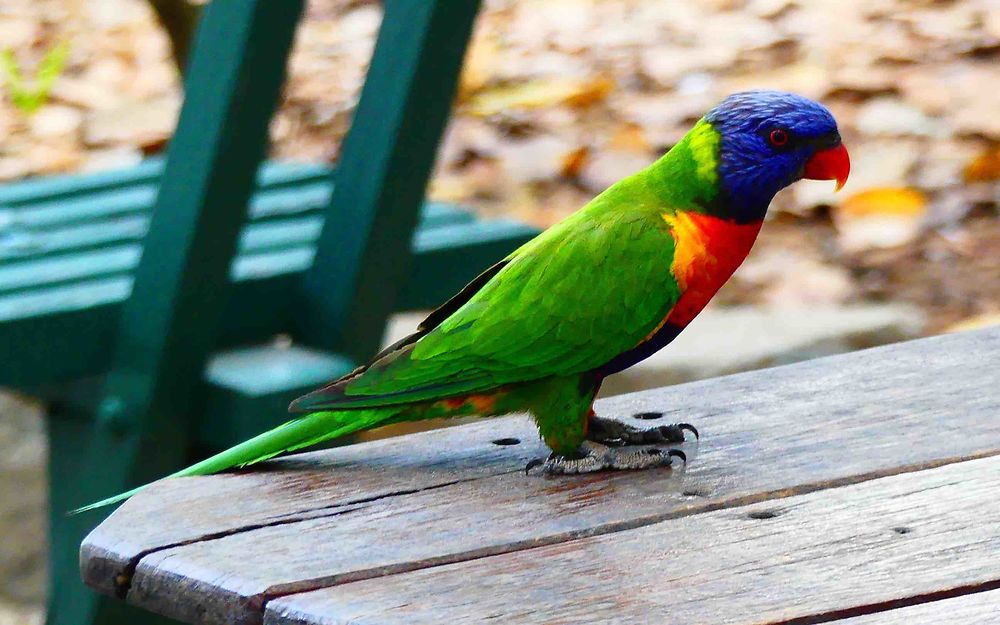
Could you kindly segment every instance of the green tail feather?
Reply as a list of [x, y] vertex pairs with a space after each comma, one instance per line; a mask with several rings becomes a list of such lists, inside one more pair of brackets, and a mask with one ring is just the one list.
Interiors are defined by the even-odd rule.
[[[242, 467], [269, 459], [281, 453], [294, 451], [325, 441], [379, 425], [398, 415], [401, 408], [390, 408], [366, 410], [319, 412], [300, 417], [170, 475], [167, 477], [182, 477], [214, 474], [233, 467]], [[148, 484], [74, 510], [69, 514], [76, 514], [124, 501], [148, 486]]]

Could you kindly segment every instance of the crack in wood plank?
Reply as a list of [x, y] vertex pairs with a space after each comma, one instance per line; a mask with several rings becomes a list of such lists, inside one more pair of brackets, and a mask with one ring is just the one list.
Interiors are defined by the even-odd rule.
[[[363, 497], [342, 502], [309, 508], [271, 517], [276, 520], [287, 520], [288, 524], [327, 516], [324, 514], [314, 514], [320, 512], [337, 509], [344, 506], [359, 504], [370, 503], [390, 498], [410, 495], [418, 493], [431, 491], [461, 483], [465, 483], [518, 472], [511, 470], [476, 476], [437, 483], [423, 487], [397, 490], [367, 497]], [[250, 531], [268, 525], [268, 523], [248, 525], [245, 529], [244, 527], [231, 528], [228, 534], [234, 534], [246, 531]], [[283, 519], [294, 515], [295, 518]]]
[[[334, 451], [316, 451], [272, 460], [253, 467], [206, 476], [162, 480], [124, 504], [85, 541], [81, 554], [84, 580], [107, 594], [119, 595], [118, 586], [128, 585], [140, 558], [178, 546], [194, 544], [208, 537], [226, 537], [251, 527], [260, 529], [291, 516], [414, 493], [520, 471], [527, 461], [541, 453], [541, 444], [500, 447], [491, 443], [497, 432], [523, 438], [523, 430], [531, 421], [527, 416], [514, 416], [504, 419], [386, 439], [338, 448]], [[177, 507], [189, 504], [191, 484], [206, 485], [225, 484], [224, 501], [241, 501], [238, 512], [222, 506], [203, 509], [194, 517], [178, 513]], [[158, 508], [142, 519], [125, 523], [129, 530], [143, 528], [141, 535], [120, 536], [100, 545], [89, 544], [99, 530], [147, 499], [156, 503]], [[283, 511], [301, 500], [303, 494], [320, 492], [333, 503]], [[392, 483], [397, 487], [386, 489], [385, 470], [397, 471]], [[258, 509], [245, 505], [250, 499], [261, 503]]]
[[[303, 519], [288, 519], [250, 525], [234, 529], [229, 529], [214, 533], [201, 535], [190, 539], [160, 546], [138, 552], [128, 563], [124, 570], [116, 576], [114, 581], [116, 598], [125, 600], [131, 587], [131, 582], [135, 571], [142, 559], [159, 551], [224, 538], [238, 533], [293, 523]], [[362, 509], [365, 505], [350, 506], [350, 504], [343, 504], [346, 509], [320, 516], [331, 517], [347, 514]]]
[[766, 625], [817, 625], [855, 617], [870, 615], [908, 607], [996, 590], [1000, 589], [1000, 579], [976, 584], [963, 585], [939, 591], [920, 594], [888, 601], [878, 602], [789, 619], [768, 622]]
[[[521, 541], [393, 565], [378, 567], [273, 586], [248, 598], [253, 610], [264, 612], [268, 602], [275, 599], [359, 581], [400, 574], [450, 564], [455, 564], [499, 555], [551, 546], [579, 539], [611, 534], [646, 527], [676, 519], [728, 509], [734, 509], [797, 496], [854, 485], [877, 479], [934, 469], [967, 461], [1000, 456], [1000, 448], [981, 452], [848, 476], [841, 478], [722, 500], [664, 513], [547, 536], [527, 541]], [[797, 621], [789, 621], [787, 625], [802, 625]], [[772, 625], [786, 625], [782, 622]]]
[[[125, 600], [131, 587], [132, 576], [143, 558], [163, 550], [220, 539], [237, 534], [265, 528], [291, 524], [319, 518], [329, 518], [344, 515], [364, 508], [367, 504], [389, 498], [415, 494], [492, 476], [479, 476], [472, 478], [455, 480], [419, 488], [400, 490], [338, 503], [290, 513], [301, 515], [294, 518], [275, 518], [274, 520], [246, 525], [206, 534], [140, 551], [130, 560], [124, 570], [114, 578], [115, 597]], [[313, 513], [326, 510], [322, 515]]]
[[1000, 612], [1000, 590], [977, 591], [953, 597], [948, 597], [879, 612], [850, 617], [837, 621], [837, 625], [963, 625], [995, 623]]

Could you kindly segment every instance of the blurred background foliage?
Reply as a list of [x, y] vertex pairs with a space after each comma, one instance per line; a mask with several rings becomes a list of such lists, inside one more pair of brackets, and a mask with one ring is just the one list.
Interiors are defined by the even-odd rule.
[[[825, 102], [837, 116], [854, 162], [851, 181], [837, 196], [830, 183], [803, 182], [779, 195], [754, 253], [709, 310], [670, 350], [609, 390], [615, 392], [784, 362], [819, 354], [1000, 321], [1000, 192], [1000, 9], [995, 0], [486, 0], [466, 62], [456, 106], [429, 191], [431, 198], [464, 203], [486, 215], [508, 215], [545, 226], [569, 214], [614, 181], [640, 168], [668, 149], [703, 112], [729, 92], [755, 87], [792, 90]], [[0, 46], [4, 51], [4, 95], [0, 100], [0, 183], [30, 176], [126, 167], [165, 149], [181, 102], [180, 77], [200, 3], [164, 0], [0, 0]], [[271, 128], [273, 158], [335, 162], [364, 74], [381, 16], [380, 3], [364, 0], [311, 0], [297, 37], [284, 99]], [[36, 410], [0, 394], [0, 531], [18, 540], [4, 540], [0, 553], [0, 607], [0, 625], [38, 621], [44, 566], [44, 424]], [[390, 336], [414, 324], [412, 315], [395, 321]]]

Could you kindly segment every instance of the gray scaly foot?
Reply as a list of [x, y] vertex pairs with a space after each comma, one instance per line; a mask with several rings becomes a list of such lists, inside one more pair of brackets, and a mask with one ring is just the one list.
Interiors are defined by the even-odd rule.
[[529, 462], [525, 469], [526, 474], [533, 468], [541, 466], [544, 474], [557, 475], [588, 473], [604, 470], [638, 470], [659, 467], [671, 466], [674, 457], [686, 462], [686, 455], [680, 450], [663, 450], [656, 448], [650, 448], [627, 450], [610, 447], [590, 441], [584, 441], [575, 457], [568, 457], [553, 453], [547, 459], [537, 459]]
[[682, 423], [658, 426], [646, 429], [638, 428], [616, 420], [593, 416], [589, 418], [587, 440], [611, 446], [618, 446], [642, 444], [680, 443], [685, 441], [684, 432], [688, 431], [692, 433], [696, 439], [700, 437], [698, 431], [692, 424]]

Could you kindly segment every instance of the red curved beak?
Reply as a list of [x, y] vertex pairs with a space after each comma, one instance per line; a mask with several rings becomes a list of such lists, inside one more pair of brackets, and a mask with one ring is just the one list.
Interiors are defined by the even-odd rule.
[[820, 180], [837, 180], [836, 192], [840, 190], [847, 181], [850, 171], [850, 158], [848, 152], [843, 144], [838, 144], [837, 146], [816, 152], [805, 164], [803, 177], [807, 179]]

